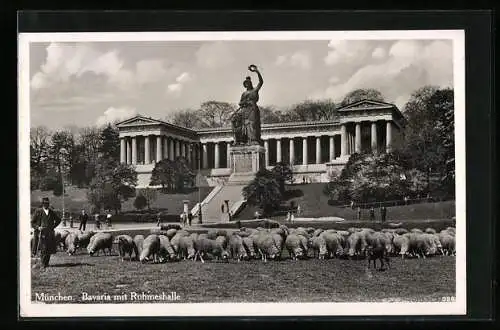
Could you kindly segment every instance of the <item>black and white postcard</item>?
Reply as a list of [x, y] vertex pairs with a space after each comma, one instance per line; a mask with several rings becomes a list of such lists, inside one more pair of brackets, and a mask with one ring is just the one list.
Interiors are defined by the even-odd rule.
[[466, 314], [465, 135], [465, 51], [463, 30], [381, 31], [195, 32], [89, 33], [19, 33], [19, 219], [20, 315], [27, 317], [100, 316], [257, 316], [462, 315]]

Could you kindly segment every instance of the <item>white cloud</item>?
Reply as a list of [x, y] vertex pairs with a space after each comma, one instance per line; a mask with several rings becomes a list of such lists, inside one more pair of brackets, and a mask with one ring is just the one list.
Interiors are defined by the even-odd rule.
[[176, 79], [176, 81], [179, 83], [186, 83], [190, 81], [191, 81], [192, 77], [191, 76], [188, 72], [182, 72]]
[[157, 59], [149, 59], [147, 60], [142, 60], [136, 63], [136, 77], [138, 82], [142, 84], [147, 83], [157, 82], [167, 75], [167, 70], [165, 69], [165, 65], [163, 60]]
[[310, 53], [300, 50], [302, 51], [297, 51], [292, 53], [281, 55], [276, 58], [275, 65], [280, 66], [297, 67], [303, 69], [308, 69], [312, 67], [312, 62]]
[[196, 59], [199, 66], [208, 69], [215, 69], [225, 67], [235, 61], [232, 50], [228, 44], [224, 42], [213, 42], [204, 44], [200, 47], [196, 53]]
[[188, 83], [193, 79], [192, 75], [188, 72], [182, 72], [181, 74], [177, 76], [175, 80], [177, 82], [168, 85], [167, 88], [167, 92], [176, 96], [180, 96], [179, 95], [184, 88], [184, 86]]
[[381, 47], [377, 47], [372, 53], [372, 57], [375, 59], [382, 59], [386, 57], [387, 53], [385, 49]]
[[[437, 41], [429, 43], [418, 41], [405, 40], [396, 42], [391, 47], [385, 60], [380, 59], [375, 63], [369, 62], [362, 66], [353, 74], [342, 82], [336, 80], [330, 81], [330, 85], [325, 92], [325, 96], [340, 100], [349, 92], [359, 88], [373, 88], [379, 90], [389, 102], [395, 102], [398, 106], [405, 103], [413, 91], [425, 85], [435, 85], [444, 87], [451, 86], [453, 69], [452, 62], [452, 47], [451, 42]], [[380, 52], [375, 49], [370, 55]]]
[[175, 84], [169, 84], [167, 87], [168, 91], [171, 92], [179, 92], [181, 91], [183, 87], [182, 84], [178, 83], [173, 83]]
[[97, 119], [96, 124], [99, 126], [107, 125], [108, 123], [112, 123], [116, 121], [121, 121], [129, 118], [132, 117], [137, 114], [136, 109], [127, 107], [120, 107], [116, 108], [114, 107], [110, 107]]
[[329, 78], [329, 83], [332, 84], [336, 84], [340, 82], [340, 78], [336, 76], [331, 76], [333, 77]]
[[326, 64], [331, 66], [335, 65], [339, 65], [345, 63], [351, 63], [354, 61], [360, 61], [371, 55], [373, 46], [369, 42], [362, 40], [331, 40], [328, 45], [330, 49], [327, 55], [324, 60]]

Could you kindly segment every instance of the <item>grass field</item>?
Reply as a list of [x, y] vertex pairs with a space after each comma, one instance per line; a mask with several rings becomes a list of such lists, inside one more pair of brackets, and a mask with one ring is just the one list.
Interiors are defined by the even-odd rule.
[[[132, 292], [144, 292], [148, 294], [167, 294], [174, 291], [180, 296], [179, 302], [335, 302], [413, 301], [441, 301], [443, 296], [455, 296], [455, 257], [442, 256], [424, 259], [409, 259], [391, 258], [391, 268], [384, 271], [368, 269], [366, 260], [319, 260], [315, 259], [294, 261], [290, 259], [264, 263], [259, 260], [240, 262], [232, 261], [228, 263], [216, 261], [199, 262], [187, 261], [159, 264], [142, 264], [136, 261], [127, 261], [121, 262], [118, 256], [99, 256], [91, 257], [80, 251], [78, 255], [72, 256], [59, 252], [51, 257], [51, 267], [44, 270], [37, 267], [32, 268], [32, 300], [36, 293], [72, 295], [75, 302], [81, 302], [81, 292], [86, 292], [90, 295], [128, 295]], [[131, 301], [114, 301], [114, 303]]]

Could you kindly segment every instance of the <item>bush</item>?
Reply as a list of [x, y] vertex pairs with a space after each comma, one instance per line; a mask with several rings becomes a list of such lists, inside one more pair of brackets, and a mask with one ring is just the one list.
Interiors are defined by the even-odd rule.
[[53, 188], [53, 192], [54, 196], [62, 196], [63, 192], [63, 187], [62, 182], [58, 181], [56, 183]]
[[141, 194], [139, 194], [135, 199], [133, 204], [136, 209], [140, 210], [144, 209], [147, 205], [147, 201], [146, 197]]

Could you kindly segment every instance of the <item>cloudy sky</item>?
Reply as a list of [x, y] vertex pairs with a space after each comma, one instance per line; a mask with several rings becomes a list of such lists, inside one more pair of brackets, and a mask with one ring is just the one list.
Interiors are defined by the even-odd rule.
[[273, 41], [194, 41], [39, 43], [30, 43], [30, 88], [31, 126], [43, 125], [55, 129], [75, 125], [79, 126], [98, 125], [140, 114], [162, 119], [178, 109], [198, 107], [204, 101], [213, 100], [237, 103], [243, 90], [242, 82], [247, 75], [256, 76], [247, 70], [248, 64], [256, 64], [261, 70], [265, 82], [260, 94], [260, 104], [285, 107], [304, 100], [329, 98], [339, 102], [346, 93], [358, 88], [374, 88], [379, 90], [388, 101], [402, 107], [414, 90], [428, 84], [451, 88], [453, 80], [452, 45], [451, 40], [415, 40]]

